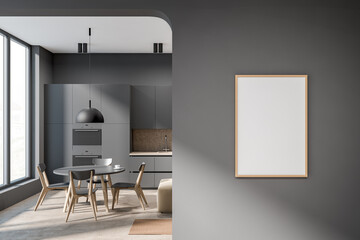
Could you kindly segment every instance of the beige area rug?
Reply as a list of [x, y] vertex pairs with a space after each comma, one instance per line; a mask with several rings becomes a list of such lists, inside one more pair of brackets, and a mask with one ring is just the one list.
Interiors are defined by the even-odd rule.
[[129, 235], [172, 235], [172, 219], [135, 219], [129, 233]]

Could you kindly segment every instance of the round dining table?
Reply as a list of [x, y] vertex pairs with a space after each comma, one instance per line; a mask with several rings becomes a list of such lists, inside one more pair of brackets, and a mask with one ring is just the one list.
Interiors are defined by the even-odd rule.
[[[104, 180], [104, 175], [109, 175], [124, 172], [126, 168], [115, 168], [112, 166], [103, 166], [89, 165], [86, 165], [82, 166], [75, 166], [58, 168], [54, 170], [53, 171], [54, 174], [58, 175], [69, 176], [69, 172], [72, 171], [79, 171], [94, 170], [94, 176], [100, 176], [102, 187], [104, 198], [104, 204], [107, 212], [109, 212], [108, 202], [107, 185]], [[112, 185], [111, 178], [108, 179], [110, 186]], [[70, 191], [68, 191], [68, 194], [70, 194]]]

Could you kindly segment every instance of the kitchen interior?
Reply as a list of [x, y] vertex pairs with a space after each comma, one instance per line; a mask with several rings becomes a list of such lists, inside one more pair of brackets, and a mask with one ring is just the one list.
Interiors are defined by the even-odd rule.
[[[139, 165], [144, 161], [146, 165], [141, 184], [142, 188], [157, 188], [161, 179], [172, 177], [172, 85], [171, 77], [172, 55], [172, 32], [169, 24], [162, 19], [154, 17], [3, 17], [1, 23], [2, 29], [32, 45], [33, 74], [36, 87], [33, 101], [35, 110], [41, 116], [33, 121], [34, 129], [39, 129], [39, 135], [33, 137], [38, 144], [33, 155], [36, 160], [47, 164], [46, 172], [51, 182], [59, 182], [67, 180], [64, 176], [54, 175], [53, 170], [59, 167], [89, 165], [93, 158], [112, 158], [112, 166], [119, 165], [127, 170], [122, 173], [112, 175], [112, 182], [135, 182], [139, 172]], [[89, 108], [89, 104], [103, 115], [103, 122], [79, 122], [76, 117], [84, 109]]]

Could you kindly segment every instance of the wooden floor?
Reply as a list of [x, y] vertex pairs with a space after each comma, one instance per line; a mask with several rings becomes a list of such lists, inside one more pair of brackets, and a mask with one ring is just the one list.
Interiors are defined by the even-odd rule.
[[[101, 191], [97, 191], [98, 214], [98, 222], [94, 220], [91, 206], [85, 202], [85, 198], [81, 198], [79, 204], [76, 205], [75, 212], [70, 214], [68, 223], [65, 223], [65, 213], [62, 212], [64, 197], [64, 191], [50, 191], [44, 202], [36, 212], [33, 211], [38, 195], [29, 198], [11, 207], [0, 212], [0, 240], [14, 239], [24, 239], [28, 240], [35, 239], [103, 239], [119, 239], [130, 240], [144, 239], [151, 240], [153, 239], [166, 240], [172, 239], [172, 236], [140, 236], [128, 235], [130, 229], [134, 219], [155, 218], [171, 218], [171, 214], [162, 214], [157, 212], [156, 203], [156, 190], [143, 190], [150, 206], [145, 211], [142, 209], [134, 191], [123, 190], [120, 194], [119, 204], [112, 210], [108, 214], [105, 210]], [[111, 210], [111, 201], [108, 202]], [[109, 196], [111, 199], [111, 194], [109, 190]]]

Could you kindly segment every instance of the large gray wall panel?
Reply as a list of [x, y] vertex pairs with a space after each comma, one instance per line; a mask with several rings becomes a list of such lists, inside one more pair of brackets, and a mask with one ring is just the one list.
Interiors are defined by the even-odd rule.
[[103, 124], [102, 128], [103, 130], [103, 137], [102, 154], [103, 158], [113, 158], [113, 165], [119, 164], [121, 167], [125, 167], [126, 171], [122, 173], [112, 175], [111, 177], [114, 183], [118, 181], [126, 182], [129, 181], [128, 162], [130, 147], [130, 128], [129, 123], [125, 124]]
[[[236, 0], [220, 1], [185, 0], [180, 2], [136, 0], [131, 1], [93, 0], [86, 1], [86, 10], [76, 10], [85, 4], [82, 0], [70, 4], [66, 1], [59, 2], [18, 0], [2, 0], [0, 10], [1, 15], [18, 14], [33, 15], [44, 14], [44, 9], [52, 9], [46, 14], [71, 15], [114, 15], [123, 13], [122, 9], [161, 10], [170, 18], [174, 34], [173, 75], [173, 218], [173, 238], [177, 240], [188, 239], [242, 239], [260, 240], [264, 239], [295, 240], [312, 239], [320, 240], [360, 239], [359, 217], [360, 213], [358, 184], [360, 179], [359, 121], [360, 83], [359, 79], [360, 53], [360, 11], [357, 1], [335, 0], [331, 1], [313, 0], [240, 1]], [[234, 179], [234, 74], [309, 74], [309, 179]], [[197, 187], [191, 188], [195, 181], [201, 188], [201, 192]]]
[[91, 100], [91, 105], [92, 107], [97, 109], [101, 112], [102, 111], [101, 98], [101, 91], [102, 87], [101, 85], [91, 84], [73, 84], [73, 99], [72, 103], [73, 119], [73, 123], [76, 123], [76, 118], [78, 114], [81, 110], [89, 107], [89, 100]]
[[155, 103], [156, 105], [155, 96], [155, 86], [132, 86], [131, 89], [131, 128], [144, 129], [152, 129], [156, 127], [156, 118]]
[[47, 167], [46, 172], [50, 182], [60, 182], [65, 180], [65, 177], [53, 174], [53, 170], [61, 167], [72, 166], [72, 134], [73, 124], [46, 124], [45, 129], [45, 163]]
[[172, 61], [172, 54], [92, 54], [91, 61], [91, 73], [89, 73], [88, 59], [88, 55], [74, 54], [54, 54], [54, 83], [87, 83], [110, 84], [148, 85], [171, 85]]
[[155, 112], [156, 118], [156, 128], [159, 129], [171, 129], [172, 127], [172, 87], [170, 86], [156, 86], [156, 92], [155, 96], [156, 108]]
[[125, 85], [111, 84], [109, 85], [102, 85], [101, 101], [102, 107], [102, 113], [104, 117], [104, 123], [130, 123], [130, 85]]
[[72, 105], [73, 101], [73, 85], [57, 84], [46, 84], [45, 87], [45, 95], [44, 99], [45, 109], [45, 123], [73, 123], [73, 109]]

